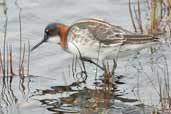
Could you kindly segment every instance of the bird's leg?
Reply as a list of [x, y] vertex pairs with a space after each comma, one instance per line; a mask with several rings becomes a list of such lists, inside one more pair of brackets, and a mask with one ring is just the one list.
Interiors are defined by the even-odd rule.
[[113, 63], [112, 72], [111, 70], [112, 75], [113, 79], [112, 77], [112, 82], [115, 83], [116, 79], [115, 71], [117, 66], [117, 62], [116, 59], [113, 59]]
[[75, 57], [73, 55], [72, 63], [72, 68], [71, 66], [72, 69], [72, 73], [75, 80], [75, 74], [74, 69]]
[[83, 74], [85, 74], [85, 79], [83, 81], [85, 82], [88, 76], [87, 73], [86, 68], [84, 62], [84, 60], [80, 59], [81, 60], [84, 71], [81, 72], [81, 76]]
[[99, 65], [90, 59], [83, 57], [79, 58], [83, 61], [88, 62], [95, 65], [100, 68], [100, 69], [104, 71], [104, 68]]
[[115, 70], [117, 66], [117, 63], [115, 59], [113, 59], [113, 64], [112, 71], [112, 75], [116, 74], [115, 73]]
[[77, 56], [73, 56], [72, 65], [72, 69], [73, 77], [76, 78], [75, 76], [77, 76], [75, 74], [77, 71], [78, 58]]
[[106, 65], [104, 60], [102, 60], [102, 63], [104, 71], [106, 70]]

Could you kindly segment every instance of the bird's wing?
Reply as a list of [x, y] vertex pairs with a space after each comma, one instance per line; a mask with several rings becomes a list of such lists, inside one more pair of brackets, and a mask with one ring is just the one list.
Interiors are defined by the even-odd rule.
[[122, 28], [122, 27], [111, 24], [102, 20], [96, 19], [83, 19], [76, 22], [69, 28], [69, 32], [72, 32], [72, 30], [77, 29], [76, 31], [86, 31], [81, 33], [83, 33], [90, 34], [85, 37], [90, 36], [92, 37], [88, 37], [94, 40], [96, 40], [106, 45], [121, 43], [141, 43], [150, 42], [154, 40], [153, 36], [149, 35], [135, 34], [127, 30]]

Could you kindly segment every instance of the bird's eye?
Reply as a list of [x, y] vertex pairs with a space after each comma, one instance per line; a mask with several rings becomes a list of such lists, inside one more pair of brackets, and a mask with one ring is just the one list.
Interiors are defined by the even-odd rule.
[[50, 31], [47, 29], [44, 31], [47, 33]]
[[56, 30], [54, 29], [52, 29], [48, 31], [52, 34], [56, 33]]

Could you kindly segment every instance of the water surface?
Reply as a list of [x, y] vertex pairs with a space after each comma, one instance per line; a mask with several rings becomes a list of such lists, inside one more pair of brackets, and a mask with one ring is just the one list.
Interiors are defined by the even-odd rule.
[[[45, 114], [50, 114], [54, 113], [56, 114], [71, 113], [96, 114], [100, 113], [104, 114], [111, 113], [119, 113], [136, 114], [143, 113], [145, 107], [145, 112], [149, 112], [152, 105], [159, 105], [159, 97], [158, 93], [159, 89], [159, 79], [164, 83], [163, 79], [167, 72], [167, 70], [169, 75], [171, 71], [171, 62], [169, 58], [171, 58], [170, 50], [170, 44], [154, 46], [157, 50], [152, 54], [150, 49], [146, 49], [137, 54], [124, 58], [118, 60], [118, 65], [116, 72], [115, 84], [111, 83], [105, 83], [103, 76], [103, 72], [98, 69], [97, 80], [95, 80], [96, 74], [96, 67], [90, 64], [86, 64], [88, 75], [87, 83], [79, 82], [81, 80], [80, 69], [78, 68], [74, 75], [71, 68], [72, 66], [72, 60], [73, 56], [62, 50], [58, 45], [46, 43], [31, 53], [30, 70], [30, 76], [25, 77], [24, 81], [20, 80], [18, 76], [14, 76], [12, 83], [9, 82], [10, 78], [5, 78], [5, 82], [1, 76], [0, 91], [0, 114], [21, 114], [23, 113], [28, 114], [32, 113]], [[61, 22], [70, 25], [75, 21], [84, 18], [94, 17], [103, 19], [114, 24], [119, 25], [127, 29], [132, 30], [130, 18], [129, 19], [128, 5], [126, 0], [82, 0], [78, 1], [66, 0], [43, 0], [45, 1], [37, 0], [18, 0], [18, 8], [14, 0], [7, 0], [7, 13], [8, 17], [7, 38], [7, 42], [13, 46], [15, 72], [17, 72], [20, 47], [19, 42], [19, 6], [21, 9], [22, 35], [22, 43], [27, 45], [29, 39], [31, 47], [40, 41], [43, 37], [44, 26], [51, 22]], [[1, 37], [3, 37], [4, 26], [5, 20], [5, 16], [1, 15], [0, 25]], [[3, 47], [3, 39], [1, 38], [0, 46]], [[141, 107], [135, 106], [137, 105], [141, 105]]]

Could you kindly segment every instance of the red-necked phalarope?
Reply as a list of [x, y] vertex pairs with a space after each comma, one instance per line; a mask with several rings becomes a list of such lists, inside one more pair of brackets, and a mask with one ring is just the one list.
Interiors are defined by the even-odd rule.
[[102, 60], [107, 59], [115, 59], [116, 56], [121, 57], [134, 53], [141, 50], [142, 49], [153, 45], [157, 43], [158, 42], [158, 38], [156, 38], [151, 35], [137, 34], [131, 32], [119, 26], [114, 25], [99, 19], [81, 19], [70, 26], [60, 23], [52, 23], [48, 25], [45, 29], [44, 34], [44, 39], [39, 43], [32, 48], [33, 51], [35, 49], [43, 43], [49, 41], [54, 42], [58, 42], [59, 40], [57, 39], [60, 39], [60, 45], [64, 50], [77, 56], [81, 58], [96, 59]]

